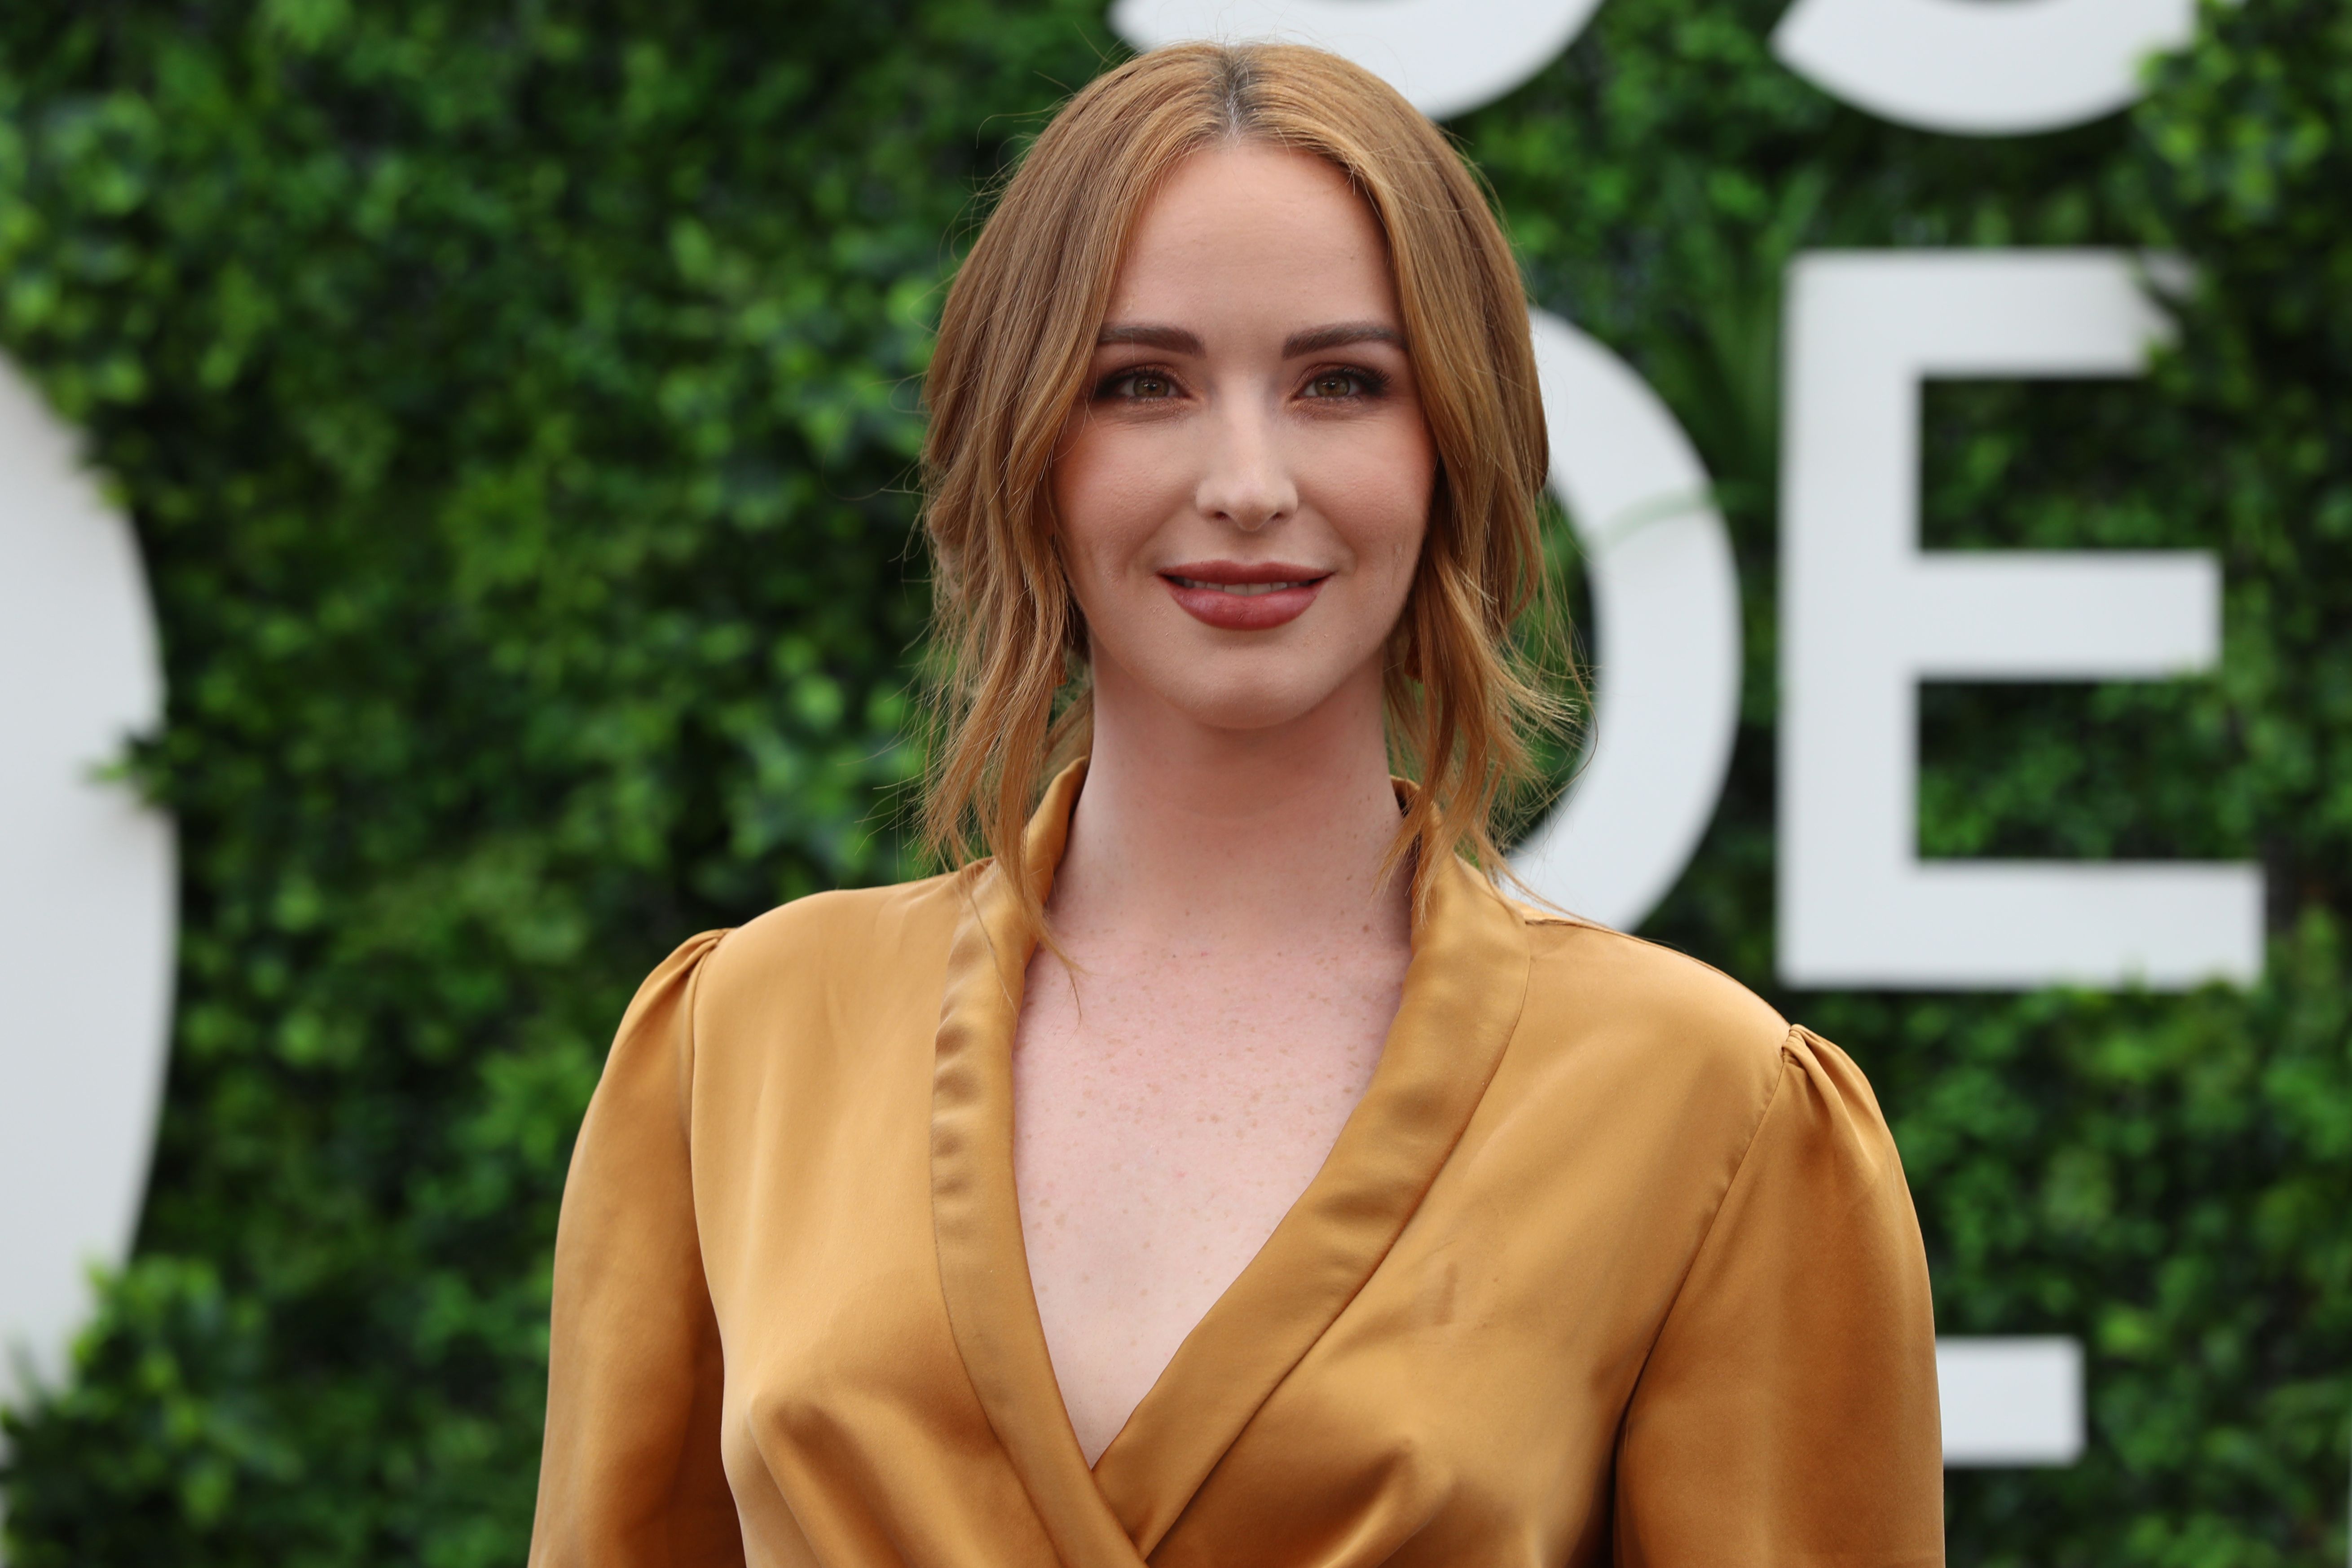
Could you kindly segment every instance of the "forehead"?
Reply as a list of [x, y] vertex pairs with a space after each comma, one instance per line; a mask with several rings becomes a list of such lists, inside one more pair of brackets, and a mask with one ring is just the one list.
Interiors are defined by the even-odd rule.
[[1110, 319], [1315, 314], [1318, 318], [1391, 318], [1395, 313], [1387, 245], [1374, 213], [1339, 169], [1312, 153], [1245, 142], [1206, 149], [1186, 158], [1171, 172], [1142, 212], [1113, 286]]

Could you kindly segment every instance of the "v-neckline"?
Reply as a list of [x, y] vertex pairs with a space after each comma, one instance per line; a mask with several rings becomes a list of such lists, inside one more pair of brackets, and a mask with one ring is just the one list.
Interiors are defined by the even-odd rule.
[[[1477, 872], [1456, 860], [1433, 876], [1395, 1017], [1370, 1081], [1320, 1168], [1248, 1264], [1193, 1327], [1090, 1471], [1056, 1383], [1029, 1274], [1014, 1176], [1012, 1048], [1033, 942], [1023, 936], [1014, 889], [992, 863], [973, 868], [961, 880], [966, 903], [950, 947], [936, 1049], [932, 1107], [932, 1207], [940, 1274], [954, 1337], [979, 1401], [1068, 1568], [1133, 1568], [1150, 1554], [1255, 1412], [1371, 1277], [1444, 1164], [1498, 1064], [1524, 1001], [1531, 956], [1521, 921]], [[1040, 898], [1049, 890], [1085, 772], [1080, 761], [1055, 779], [1029, 826], [1024, 846]]]

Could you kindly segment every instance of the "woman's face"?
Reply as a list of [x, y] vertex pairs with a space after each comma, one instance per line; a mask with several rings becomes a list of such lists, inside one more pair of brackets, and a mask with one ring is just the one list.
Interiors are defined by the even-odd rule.
[[1383, 647], [1404, 605], [1423, 539], [1436, 471], [1380, 229], [1369, 207], [1328, 162], [1297, 151], [1244, 144], [1199, 153], [1177, 167], [1142, 216], [1115, 284], [1083, 397], [1058, 446], [1052, 481], [1066, 565], [1088, 626], [1097, 703], [1156, 701], [1207, 727], [1244, 731], [1285, 725], [1345, 691], [1379, 692]]

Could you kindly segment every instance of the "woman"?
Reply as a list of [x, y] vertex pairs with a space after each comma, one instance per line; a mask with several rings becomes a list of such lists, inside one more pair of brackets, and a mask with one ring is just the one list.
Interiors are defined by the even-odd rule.
[[1071, 1564], [1918, 1564], [1942, 1562], [1933, 1339], [1924, 1257], [1895, 1152], [1864, 1080], [1844, 1058], [1704, 965], [1496, 891], [1487, 817], [1546, 709], [1512, 654], [1511, 620], [1540, 577], [1536, 511], [1546, 457], [1519, 280], [1480, 188], [1433, 127], [1373, 77], [1315, 50], [1196, 46], [1145, 55], [1082, 91], [1036, 142], [954, 284], [929, 379], [928, 518], [953, 677], [928, 809], [945, 845], [975, 825], [992, 856], [929, 882], [808, 899], [684, 947], [649, 979], [625, 1020], [576, 1151], [558, 1240], [549, 1422], [535, 1563]]

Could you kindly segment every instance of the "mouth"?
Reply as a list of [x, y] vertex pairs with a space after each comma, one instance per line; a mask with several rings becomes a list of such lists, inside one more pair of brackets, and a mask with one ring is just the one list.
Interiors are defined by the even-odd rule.
[[1180, 588], [1210, 591], [1246, 597], [1309, 587], [1322, 581], [1321, 577], [1259, 583], [1223, 583], [1191, 578], [1171, 573], [1163, 574], [1165, 580]]
[[1166, 569], [1158, 574], [1180, 607], [1205, 625], [1230, 631], [1265, 631], [1295, 619], [1310, 606], [1333, 574], [1287, 563], [1199, 562]]

